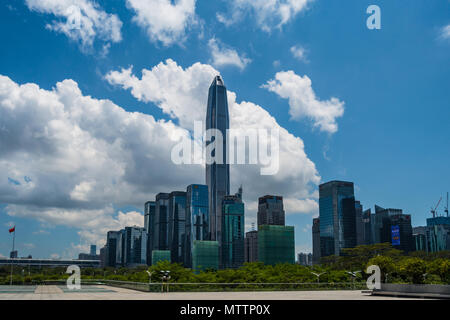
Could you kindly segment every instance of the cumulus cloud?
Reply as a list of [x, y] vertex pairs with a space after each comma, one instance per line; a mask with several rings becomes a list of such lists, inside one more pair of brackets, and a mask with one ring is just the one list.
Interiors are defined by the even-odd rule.
[[210, 49], [212, 58], [212, 64], [216, 67], [230, 66], [234, 66], [242, 70], [251, 62], [251, 59], [239, 55], [235, 49], [228, 48], [219, 41], [213, 38], [209, 40], [208, 45]]
[[[193, 182], [202, 183], [198, 178], [203, 171], [200, 166], [191, 166], [186, 170], [170, 162], [171, 147], [188, 132], [169, 121], [155, 120], [152, 116], [128, 112], [108, 100], [99, 100], [83, 95], [74, 80], [67, 80], [57, 83], [53, 90], [43, 90], [35, 84], [17, 84], [8, 77], [0, 76], [0, 162], [0, 203], [8, 204], [5, 209], [9, 215], [32, 218], [51, 225], [63, 225], [77, 228], [84, 242], [103, 244], [107, 230], [114, 230], [130, 224], [143, 225], [143, 216], [136, 212], [117, 213], [116, 207], [131, 205], [140, 208], [158, 192], [179, 189]], [[9, 184], [8, 177], [21, 181], [20, 185]]]
[[198, 19], [195, 13], [196, 0], [179, 0], [175, 1], [167, 0], [149, 0], [145, 1], [139, 0], [127, 0], [127, 6], [136, 13], [132, 20], [139, 26], [146, 31], [150, 40], [154, 42], [161, 42], [163, 45], [168, 46], [176, 42], [184, 42], [186, 35], [186, 30], [198, 23]]
[[65, 34], [69, 38], [80, 43], [82, 49], [87, 50], [92, 48], [95, 40], [98, 39], [108, 44], [102, 48], [109, 48], [108, 43], [112, 42], [116, 43], [122, 41], [121, 31], [122, 23], [118, 16], [114, 14], [109, 14], [102, 10], [96, 2], [89, 0], [26, 0], [26, 4], [30, 10], [42, 13], [51, 14], [59, 19], [47, 25], [48, 29]]
[[447, 25], [441, 28], [440, 33], [440, 37], [443, 39], [450, 39], [450, 24], [448, 25]]
[[294, 57], [295, 58], [299, 60], [299, 61], [308, 62], [308, 60], [306, 56], [306, 51], [303, 47], [299, 46], [292, 46], [290, 49], [290, 51]]
[[231, 13], [232, 14], [228, 15], [221, 13], [217, 13], [217, 19], [221, 22], [228, 26], [241, 20], [246, 13], [255, 17], [257, 25], [262, 28], [262, 30], [269, 32], [275, 27], [280, 28], [285, 24], [291, 21], [299, 12], [306, 10], [308, 5], [313, 0], [232, 0], [230, 5]]
[[[265, 194], [282, 194], [289, 204], [291, 199], [297, 199], [289, 209], [296, 213], [312, 213], [315, 209], [310, 201], [315, 202], [316, 195], [313, 190], [320, 181], [320, 177], [313, 162], [306, 155], [303, 142], [300, 138], [295, 136], [279, 125], [275, 119], [262, 107], [254, 103], [245, 101], [236, 102], [236, 94], [228, 89], [228, 101], [230, 116], [230, 129], [256, 129], [260, 128], [270, 130], [277, 127], [280, 131], [280, 171], [274, 176], [260, 176], [260, 165], [231, 165], [231, 177], [232, 189], [236, 190], [241, 183], [244, 187], [244, 197], [246, 205], [246, 221], [255, 211], [255, 204], [258, 197]], [[184, 69], [173, 60], [169, 59], [149, 69], [142, 70], [142, 77], [138, 78], [132, 72], [131, 68], [109, 72], [105, 77], [109, 83], [120, 86], [125, 89], [130, 89], [133, 96], [140, 101], [147, 102], [152, 102], [173, 118], [178, 119], [181, 127], [192, 130], [194, 120], [203, 121], [205, 117], [208, 88], [218, 71], [209, 65], [197, 63]], [[201, 172], [202, 178], [205, 172]]]
[[275, 73], [275, 79], [270, 80], [261, 87], [277, 94], [282, 98], [288, 99], [290, 108], [289, 111], [292, 119], [297, 119], [308, 118], [312, 120], [314, 127], [318, 127], [322, 131], [330, 133], [335, 133], [338, 129], [336, 119], [342, 116], [344, 112], [344, 103], [337, 98], [333, 97], [325, 101], [318, 99], [312, 88], [312, 82], [306, 74], [302, 77], [296, 74], [292, 71], [283, 71]]

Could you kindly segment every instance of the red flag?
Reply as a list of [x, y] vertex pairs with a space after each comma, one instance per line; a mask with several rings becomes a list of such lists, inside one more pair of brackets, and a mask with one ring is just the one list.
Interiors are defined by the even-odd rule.
[[15, 226], [13, 227], [10, 229], [9, 228], [9, 233], [15, 232]]

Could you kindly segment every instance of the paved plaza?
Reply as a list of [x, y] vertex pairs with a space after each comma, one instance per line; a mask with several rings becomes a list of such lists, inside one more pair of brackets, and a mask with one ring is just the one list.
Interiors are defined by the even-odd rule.
[[144, 292], [121, 288], [101, 285], [96, 285], [82, 286], [81, 290], [73, 291], [62, 285], [41, 285], [37, 286], [0, 286], [0, 300], [201, 300], [232, 300], [236, 301], [243, 300], [399, 300], [406, 299], [411, 300], [411, 298], [404, 298], [373, 296], [369, 293], [365, 293], [359, 290], [341, 290], [319, 291], [296, 291], [232, 292], [180, 292], [164, 293]]

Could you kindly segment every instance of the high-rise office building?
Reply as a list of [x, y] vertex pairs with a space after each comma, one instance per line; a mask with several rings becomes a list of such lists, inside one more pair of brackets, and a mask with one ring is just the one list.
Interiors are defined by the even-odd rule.
[[391, 239], [391, 231], [389, 225], [390, 224], [389, 219], [390, 216], [399, 215], [403, 214], [402, 209], [385, 208], [375, 205], [375, 214], [371, 214], [372, 230], [372, 243], [376, 243], [391, 242], [390, 237]]
[[413, 239], [414, 243], [415, 251], [421, 251], [428, 252], [427, 237], [427, 227], [423, 226], [418, 226], [420, 227], [413, 227]]
[[362, 212], [363, 236], [363, 243], [361, 244], [368, 245], [372, 243], [372, 238], [371, 217], [372, 217], [371, 213], [371, 209], [370, 208]]
[[355, 200], [355, 215], [356, 235], [356, 245], [360, 245], [364, 244], [364, 234], [363, 213], [363, 207], [360, 202]]
[[[403, 214], [397, 214], [389, 217], [388, 224], [383, 226], [384, 231], [386, 227], [390, 232], [390, 236], [387, 238], [383, 238], [381, 242], [391, 242], [392, 246], [397, 249], [401, 250], [407, 253], [415, 250], [414, 240], [413, 240], [411, 220], [411, 215]], [[382, 235], [386, 234], [383, 230]]]
[[[227, 147], [227, 129], [229, 129], [229, 117], [227, 99], [227, 91], [221, 76], [216, 76], [213, 81], [209, 89], [207, 106], [206, 125], [206, 129], [218, 129], [222, 134], [223, 141], [222, 150], [222, 159], [218, 159], [220, 152], [218, 154], [215, 149], [210, 157], [216, 157], [216, 161], [211, 164], [206, 163], [206, 183], [208, 187], [209, 196], [210, 230], [210, 240], [219, 241], [219, 251], [221, 246], [222, 234], [222, 201], [224, 197], [230, 193], [230, 180], [229, 165], [227, 161], [228, 148]], [[213, 141], [207, 141], [208, 146]], [[221, 146], [215, 145], [218, 149]]]
[[90, 248], [90, 255], [92, 256], [96, 256], [96, 250], [97, 252], [96, 248], [96, 245], [92, 245], [91, 243]]
[[185, 251], [186, 241], [186, 192], [179, 191], [175, 191], [170, 193], [169, 198], [169, 216], [168, 237], [169, 245], [171, 253], [171, 262], [176, 263], [180, 263], [184, 264], [186, 255]]
[[281, 196], [268, 195], [260, 197], [258, 201], [258, 207], [257, 220], [258, 226], [263, 225], [285, 225], [285, 212], [283, 206], [283, 199]]
[[222, 227], [222, 245], [221, 252], [222, 256], [219, 262], [221, 268], [237, 268], [243, 265], [244, 261], [244, 231], [245, 227], [244, 214], [244, 204], [242, 201], [242, 197], [240, 193], [232, 196], [228, 195], [223, 198], [222, 205], [223, 210], [222, 215], [223, 222]]
[[154, 228], [154, 233], [152, 242], [153, 250], [169, 250], [168, 226], [169, 202], [169, 193], [160, 193], [156, 195], [155, 217]]
[[208, 193], [208, 185], [192, 184], [187, 187], [186, 198], [186, 256], [185, 260], [186, 266], [191, 267], [192, 265], [192, 257], [193, 241], [209, 240], [209, 216]]
[[192, 269], [197, 272], [201, 270], [211, 269], [218, 270], [219, 268], [219, 245], [217, 241], [199, 240], [193, 240], [192, 257]]
[[321, 253], [320, 240], [320, 220], [319, 218], [315, 218], [313, 219], [312, 230], [312, 234], [313, 252], [312, 263], [315, 264], [319, 264], [320, 262]]
[[159, 261], [166, 261], [171, 262], [171, 254], [170, 250], [153, 250], [152, 253], [152, 265], [156, 265]]
[[121, 235], [122, 237], [121, 231], [108, 231], [107, 234], [106, 250], [105, 257], [105, 265], [110, 267], [114, 267], [119, 266], [122, 264], [121, 249]]
[[297, 257], [298, 263], [299, 264], [305, 266], [311, 266], [312, 264], [312, 254], [310, 253], [298, 253], [298, 259]]
[[150, 265], [151, 263], [151, 253], [153, 249], [153, 238], [155, 230], [154, 228], [155, 226], [156, 201], [148, 201], [145, 203], [144, 210], [144, 227], [147, 234], [147, 264]]
[[258, 261], [258, 231], [254, 230], [247, 232], [245, 236], [244, 247], [245, 262], [254, 262]]
[[319, 207], [320, 229], [320, 235], [321, 257], [333, 255], [340, 255], [343, 248], [351, 248], [356, 246], [356, 220], [355, 207], [354, 186], [352, 182], [338, 181], [332, 181], [319, 185]]
[[123, 250], [123, 265], [128, 267], [132, 267], [140, 265], [147, 265], [147, 235], [145, 229], [137, 226], [127, 227], [123, 230], [122, 246]]
[[274, 265], [280, 263], [288, 263], [295, 264], [295, 251], [294, 228], [293, 226], [267, 225], [262, 225], [258, 227], [258, 261], [268, 265]]

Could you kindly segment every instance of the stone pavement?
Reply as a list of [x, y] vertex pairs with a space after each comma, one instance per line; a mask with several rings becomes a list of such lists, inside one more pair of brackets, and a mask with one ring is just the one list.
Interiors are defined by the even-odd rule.
[[341, 290], [319, 291], [296, 291], [232, 292], [186, 292], [154, 293], [137, 291], [121, 288], [100, 285], [92, 286], [82, 286], [81, 290], [77, 291], [68, 290], [65, 286], [60, 286], [48, 285], [25, 289], [21, 286], [0, 286], [0, 300], [201, 300], [232, 300], [236, 301], [243, 300], [406, 300], [412, 300], [412, 298], [402, 298], [378, 296], [373, 296], [368, 293], [363, 293], [359, 290]]

